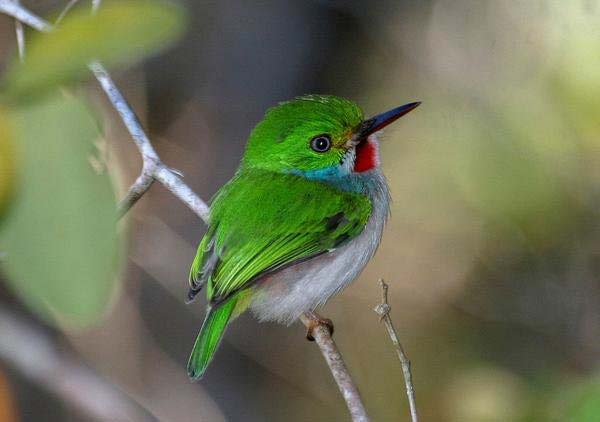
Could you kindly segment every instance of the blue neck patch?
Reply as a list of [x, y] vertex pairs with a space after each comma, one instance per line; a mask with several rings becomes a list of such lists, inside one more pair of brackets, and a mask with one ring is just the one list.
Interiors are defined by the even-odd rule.
[[303, 171], [304, 170], [292, 170], [290, 173], [310, 179], [326, 183], [345, 191], [357, 193], [367, 193], [369, 186], [369, 172], [359, 174], [355, 173], [347, 173], [343, 167], [335, 165], [333, 166], [320, 169]]

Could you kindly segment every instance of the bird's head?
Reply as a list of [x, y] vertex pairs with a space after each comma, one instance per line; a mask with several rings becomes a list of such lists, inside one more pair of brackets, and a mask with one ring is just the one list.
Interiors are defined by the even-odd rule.
[[409, 103], [365, 120], [362, 110], [353, 102], [334, 96], [311, 95], [300, 97], [267, 110], [265, 117], [252, 131], [243, 160], [243, 166], [275, 171], [298, 174], [318, 178], [338, 177], [355, 173], [363, 173], [379, 166], [377, 132], [418, 106], [419, 102]]

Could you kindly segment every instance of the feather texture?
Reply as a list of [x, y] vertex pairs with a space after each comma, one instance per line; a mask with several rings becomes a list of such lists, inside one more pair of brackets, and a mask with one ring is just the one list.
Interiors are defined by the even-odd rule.
[[283, 268], [333, 250], [359, 234], [366, 224], [371, 213], [371, 204], [368, 197], [354, 192], [346, 192], [324, 183], [312, 181], [297, 175], [277, 173], [258, 169], [244, 169], [223, 188], [215, 199], [211, 208], [210, 228], [200, 244], [191, 272], [192, 290], [196, 290], [198, 285], [207, 282], [207, 298], [213, 305], [223, 302], [231, 295], [252, 286], [263, 276]]
[[196, 380], [202, 377], [220, 343], [228, 323], [236, 306], [237, 298], [233, 297], [227, 302], [216, 308], [208, 308], [204, 322], [195, 342], [187, 367], [189, 376], [192, 380]]

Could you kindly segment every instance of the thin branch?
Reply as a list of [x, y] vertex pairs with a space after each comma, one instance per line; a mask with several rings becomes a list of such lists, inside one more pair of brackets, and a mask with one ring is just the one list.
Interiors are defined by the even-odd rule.
[[[22, 63], [25, 57], [25, 42], [24, 27], [21, 21], [15, 18], [15, 32], [19, 58]], [[15, 4], [20, 4], [20, 0], [14, 0]]]
[[309, 334], [313, 337], [326, 361], [332, 374], [345, 401], [348, 409], [354, 422], [367, 422], [370, 420], [367, 414], [358, 389], [349, 373], [349, 372], [337, 347], [331, 336], [330, 331], [318, 316], [312, 312], [305, 312], [300, 318], [301, 322], [310, 330]]
[[[139, 199], [143, 196], [153, 183], [155, 179], [153, 175], [153, 170], [143, 168], [141, 173], [136, 180], [131, 186], [127, 194], [119, 203], [117, 207], [118, 217], [120, 218], [124, 216]], [[148, 164], [144, 163], [144, 167]]]
[[126, 100], [114, 83], [108, 72], [98, 61], [90, 63], [89, 67], [102, 87], [109, 100], [117, 111], [133, 139], [143, 159], [143, 166], [142, 173], [130, 188], [126, 197], [119, 205], [119, 210], [123, 213], [134, 205], [137, 200], [148, 190], [154, 178], [160, 182], [200, 217], [203, 221], [208, 222], [209, 208], [182, 180], [180, 176], [163, 164], [143, 129], [139, 120]]
[[28, 379], [70, 404], [81, 413], [96, 420], [103, 421], [157, 421], [155, 417], [124, 393], [83, 365], [77, 358], [66, 353], [59, 347], [51, 336], [36, 326], [25, 322], [18, 316], [6, 309], [0, 307], [0, 354], [3, 360], [15, 368]]
[[380, 283], [382, 290], [382, 302], [375, 307], [374, 311], [380, 315], [380, 320], [384, 323], [389, 336], [393, 344], [401, 364], [404, 376], [406, 391], [409, 403], [412, 422], [418, 422], [418, 417], [417, 413], [414, 389], [412, 379], [411, 364], [399, 340], [390, 315], [391, 307], [388, 302], [388, 286], [383, 279], [380, 279]]
[[160, 182], [178, 198], [200, 217], [207, 225], [209, 221], [209, 208], [206, 203], [199, 198], [195, 192], [184, 183], [182, 182], [180, 177], [174, 170], [162, 165], [157, 167], [155, 174], [156, 179]]
[[46, 32], [52, 30], [52, 25], [41, 18], [35, 15], [13, 0], [0, 0], [0, 13], [6, 14], [39, 31]]
[[149, 139], [142, 128], [141, 124], [132, 109], [114, 83], [107, 70], [98, 62], [96, 61], [89, 64], [89, 68], [92, 72], [113, 104], [131, 135], [142, 156], [152, 160], [158, 163], [159, 159]]
[[[87, 65], [102, 87], [109, 100], [117, 111], [137, 146], [143, 160], [142, 173], [130, 188], [127, 195], [120, 203], [118, 208], [121, 215], [131, 208], [135, 203], [149, 188], [152, 184], [151, 180], [156, 179], [183, 202], [197, 215], [204, 221], [208, 223], [209, 207], [183, 181], [181, 177], [171, 169], [163, 164], [143, 129], [141, 124], [131, 107], [113, 81], [109, 73], [100, 62], [95, 61]], [[31, 13], [26, 9], [7, 0], [0, 0], [0, 11], [9, 15], [41, 31], [50, 31], [53, 27], [47, 22]], [[101, 2], [94, 2], [96, 8]]]
[[24, 29], [23, 25], [20, 21], [16, 20], [15, 23], [15, 29], [17, 44], [19, 59], [22, 63], [24, 61], [25, 55], [25, 46]]
[[56, 26], [60, 23], [65, 16], [66, 16], [73, 6], [79, 2], [79, 0], [70, 0], [61, 12], [57, 18], [54, 24]]

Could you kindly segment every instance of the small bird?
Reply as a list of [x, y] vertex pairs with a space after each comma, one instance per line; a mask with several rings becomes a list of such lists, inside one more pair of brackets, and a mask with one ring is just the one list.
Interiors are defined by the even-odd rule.
[[309, 95], [296, 98], [269, 109], [250, 135], [241, 164], [233, 178], [217, 192], [211, 204], [208, 230], [201, 241], [190, 271], [188, 300], [192, 301], [205, 285], [208, 302], [206, 316], [188, 362], [188, 376], [195, 381], [203, 376], [218, 347], [228, 324], [249, 307], [260, 321], [275, 321], [290, 325], [303, 313], [317, 308], [355, 279], [377, 250], [388, 214], [390, 200], [387, 183], [379, 167], [378, 131], [418, 106], [419, 102], [409, 103], [365, 120], [362, 111], [354, 102], [335, 96]]

